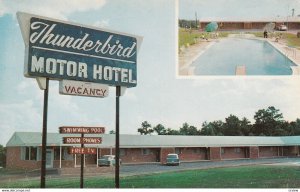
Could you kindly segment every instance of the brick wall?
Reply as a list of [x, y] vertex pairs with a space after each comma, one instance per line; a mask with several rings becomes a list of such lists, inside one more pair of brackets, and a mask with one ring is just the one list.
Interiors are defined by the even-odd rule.
[[151, 162], [159, 162], [160, 158], [159, 159], [160, 153], [160, 149], [156, 148], [149, 148], [144, 150], [145, 155], [144, 153], [143, 155], [143, 150], [140, 148], [134, 148], [130, 149], [121, 149], [124, 150], [124, 154], [120, 154], [120, 158], [122, 159], [122, 163], [132, 163]]
[[267, 23], [267, 22], [262, 23], [258, 22], [253, 22], [252, 25], [252, 29], [263, 29]]
[[208, 148], [210, 149], [210, 160], [213, 161], [219, 161], [221, 160], [220, 151], [221, 153], [221, 148], [219, 147], [212, 147]]
[[[260, 29], [262, 30], [268, 22], [218, 22], [219, 28], [219, 30], [227, 30], [244, 29]], [[288, 29], [300, 29], [300, 23], [298, 22], [289, 22], [288, 25]], [[201, 22], [200, 20], [200, 27], [201, 29], [205, 29], [205, 26], [210, 22]], [[275, 23], [278, 24], [280, 23]]]
[[257, 147], [250, 147], [250, 159], [255, 159], [259, 158], [259, 148]]
[[297, 156], [299, 152], [298, 153], [299, 149], [298, 151], [298, 146], [286, 146], [281, 148], [283, 148], [283, 156]]
[[[103, 156], [103, 155], [114, 155], [115, 154], [115, 150], [114, 149], [106, 148], [101, 148], [103, 149], [99, 149], [99, 158]], [[112, 151], [112, 154], [111, 153]]]
[[247, 158], [247, 148], [241, 147], [223, 147], [225, 148], [221, 148], [221, 159], [236, 159]]
[[206, 150], [206, 148], [199, 148], [195, 147], [193, 148], [180, 148], [180, 152], [179, 157], [181, 161], [190, 161], [205, 160], [207, 159]]
[[[122, 161], [122, 163], [132, 163], [151, 162], [159, 162], [160, 158], [160, 149], [158, 148], [149, 148], [147, 149], [149, 153], [147, 154], [143, 154], [141, 148], [133, 148], [131, 149], [120, 149], [120, 158]], [[103, 156], [104, 155], [110, 155], [111, 153], [111, 149], [107, 148], [102, 148], [104, 149], [99, 149], [99, 158]], [[112, 154], [115, 155], [115, 151], [116, 150], [112, 149]]]
[[165, 164], [166, 162], [167, 155], [170, 153], [175, 153], [175, 148], [161, 148], [160, 156], [160, 160], [161, 164]]
[[6, 168], [13, 169], [24, 169], [26, 170], [39, 169], [41, 165], [41, 161], [31, 160], [21, 160], [21, 148], [19, 147], [7, 147], [6, 164]]
[[91, 164], [96, 165], [97, 163], [97, 155], [95, 154], [86, 154], [85, 157], [85, 164], [87, 165]]
[[281, 156], [280, 153], [280, 151], [278, 147], [259, 147], [259, 157], [276, 157]]
[[[69, 168], [74, 167], [74, 161], [72, 160], [62, 160], [62, 163], [61, 161], [62, 168]], [[58, 160], [54, 160], [53, 165], [54, 168], [59, 168], [60, 166], [60, 161]]]
[[296, 23], [289, 23], [288, 25], [288, 29], [300, 29], [300, 23], [298, 22]]

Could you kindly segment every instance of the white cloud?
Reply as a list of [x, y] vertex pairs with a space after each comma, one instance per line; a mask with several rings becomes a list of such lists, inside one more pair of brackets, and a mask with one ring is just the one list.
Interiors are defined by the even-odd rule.
[[25, 0], [0, 0], [0, 16], [6, 14], [10, 14], [15, 15], [17, 11], [29, 12], [29, 13], [41, 15], [59, 19], [64, 19], [65, 21], [68, 15], [75, 12], [84, 12], [90, 10], [95, 10], [101, 8], [106, 2], [106, 0], [74, 0], [70, 1], [52, 0], [47, 0], [43, 1], [37, 0], [23, 1]]
[[93, 26], [103, 28], [107, 28], [109, 25], [109, 20], [107, 19], [103, 19], [105, 20], [96, 21], [93, 25]]
[[[260, 109], [265, 109], [271, 105], [280, 110], [286, 120], [293, 121], [300, 117], [300, 103], [298, 102], [300, 93], [300, 78], [289, 76], [284, 78], [282, 77], [265, 77], [267, 76], [259, 78], [239, 78], [237, 77], [229, 79], [223, 79], [219, 78], [214, 80], [208, 79], [195, 80], [192, 84], [194, 91], [193, 93], [196, 99], [190, 98], [194, 104], [190, 103], [192, 102], [187, 103], [190, 109], [197, 104], [201, 110], [198, 112], [195, 106], [192, 114], [196, 113], [198, 117], [198, 121], [203, 121], [205, 120], [210, 121], [222, 119], [223, 120], [231, 114], [236, 115], [239, 117], [246, 117], [253, 122], [253, 115]], [[197, 117], [191, 118], [190, 122]], [[189, 118], [192, 115], [188, 115]]]
[[292, 14], [291, 9], [294, 8], [295, 10], [295, 15], [299, 15], [299, 3], [295, 0], [253, 0], [249, 1], [231, 0], [179, 0], [179, 14], [180, 18], [191, 19], [195, 19], [195, 12], [198, 12], [198, 19], [209, 20], [226, 20], [249, 19], [273, 19], [278, 16], [285, 17]]
[[122, 97], [128, 101], [134, 102], [138, 100], [137, 95], [133, 92], [135, 91], [132, 91], [129, 87], [125, 92], [123, 96]]
[[[81, 113], [79, 107], [76, 102], [72, 101], [74, 96], [60, 95], [58, 89], [59, 91], [58, 83], [56, 82], [49, 86], [49, 99], [48, 101], [51, 106], [49, 106], [49, 110], [53, 111], [48, 115], [52, 115], [58, 119], [62, 119], [65, 118], [60, 115], [64, 114], [62, 115], [68, 115], [68, 119], [76, 119], [79, 121], [87, 121], [88, 119], [86, 115]], [[59, 109], [59, 114], [58, 112]]]
[[[2, 133], [0, 136], [1, 143], [5, 144], [10, 137], [14, 131], [29, 131], [27, 130], [34, 131], [39, 131], [42, 129], [37, 129], [42, 126], [42, 119], [41, 112], [38, 108], [34, 107], [34, 102], [31, 100], [23, 100], [22, 102], [18, 103], [0, 103], [0, 113], [1, 119], [0, 130], [2, 130]], [[3, 132], [4, 130], [5, 132], [4, 134]], [[32, 126], [34, 125], [35, 127]]]

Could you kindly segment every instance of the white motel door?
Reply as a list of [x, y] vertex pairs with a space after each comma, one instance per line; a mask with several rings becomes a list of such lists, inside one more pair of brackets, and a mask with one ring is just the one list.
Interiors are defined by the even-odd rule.
[[47, 149], [46, 152], [46, 168], [53, 168], [53, 166], [54, 154], [52, 149]]

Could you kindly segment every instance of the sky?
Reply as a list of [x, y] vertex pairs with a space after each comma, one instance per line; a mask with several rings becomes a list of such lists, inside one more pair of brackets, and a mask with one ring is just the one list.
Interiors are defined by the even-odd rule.
[[[285, 119], [289, 121], [293, 121], [300, 117], [300, 77], [222, 77], [180, 78], [176, 76], [177, 54], [177, 20], [182, 11], [182, 7], [194, 7], [194, 1], [185, 0], [176, 4], [175, 0], [149, 0], [145, 1], [135, 0], [71, 0], [47, 0], [43, 1], [35, 0], [0, 0], [0, 123], [0, 144], [5, 145], [15, 131], [42, 132], [43, 91], [39, 89], [35, 79], [23, 77], [25, 47], [16, 17], [16, 11], [22, 11], [48, 17], [127, 33], [144, 37], [138, 54], [137, 69], [137, 87], [127, 89], [125, 95], [120, 98], [120, 133], [125, 134], [138, 134], [137, 130], [143, 121], [147, 121], [154, 126], [160, 123], [167, 128], [178, 129], [186, 122], [199, 128], [204, 121], [225, 120], [231, 113], [241, 118], [246, 117], [253, 122], [253, 117], [256, 111], [273, 105], [282, 112]], [[110, 95], [106, 98], [99, 98], [59, 95], [58, 81], [50, 81], [48, 109], [48, 132], [58, 132], [58, 126], [105, 126], [107, 132], [115, 129], [115, 88], [110, 86]], [[239, 6], [238, 1], [229, 0], [231, 6], [222, 11], [224, 2], [219, 0], [214, 7], [218, 7], [219, 12], [216, 12], [215, 16], [221, 17], [234, 11]], [[280, 1], [254, 0], [258, 5], [254, 7], [257, 12], [265, 7], [275, 6], [273, 10], [286, 6], [286, 0], [281, 6]], [[203, 10], [210, 10], [216, 0], [201, 0], [199, 5], [203, 5]], [[245, 17], [252, 17], [254, 13], [240, 12]], [[268, 15], [276, 15], [275, 10]], [[193, 9], [190, 17], [194, 17]], [[300, 10], [295, 8], [297, 14]], [[294, 5], [291, 0], [290, 6]]]
[[246, 1], [232, 0], [179, 0], [179, 19], [195, 19], [195, 13], [197, 13], [197, 17], [200, 21], [204, 20], [256, 20], [264, 19], [276, 20], [280, 18], [286, 19], [288, 16], [292, 16], [293, 10], [294, 8], [294, 16], [298, 16], [300, 13], [300, 0], [250, 0]]

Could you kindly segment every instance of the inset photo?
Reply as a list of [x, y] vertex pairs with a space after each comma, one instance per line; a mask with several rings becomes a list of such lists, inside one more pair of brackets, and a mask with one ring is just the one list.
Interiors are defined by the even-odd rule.
[[177, 71], [179, 76], [280, 76], [299, 75], [300, 71], [299, 67], [300, 63], [300, 18], [299, 11], [294, 8], [294, 1], [282, 1], [276, 0], [271, 2], [266, 0], [245, 2], [236, 0], [231, 1], [221, 0], [179, 0], [178, 7], [178, 67]]

